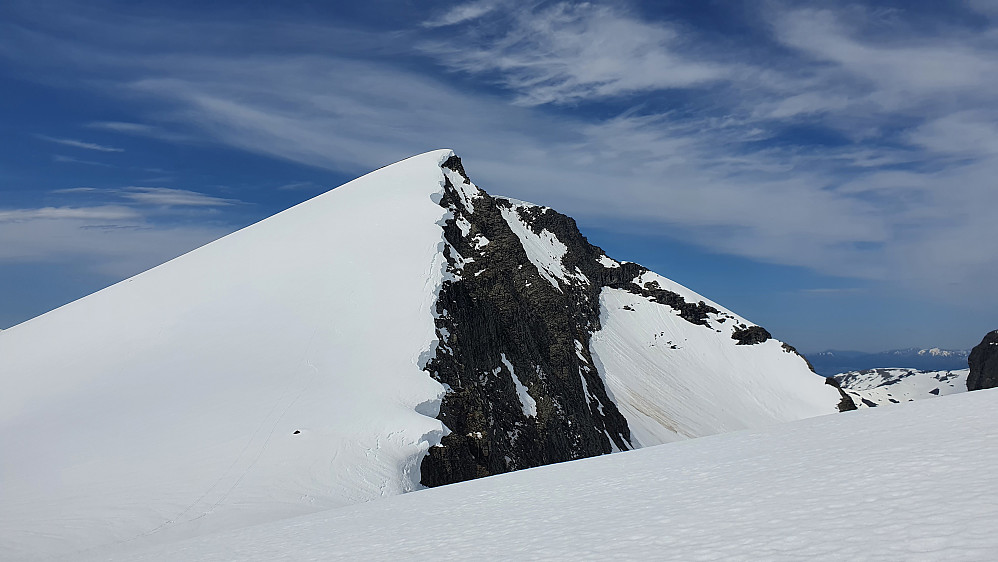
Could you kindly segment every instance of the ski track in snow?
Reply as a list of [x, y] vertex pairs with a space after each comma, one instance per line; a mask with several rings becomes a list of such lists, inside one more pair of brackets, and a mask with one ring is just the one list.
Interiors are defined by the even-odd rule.
[[482, 479], [146, 549], [103, 553], [100, 560], [337, 560], [464, 559], [487, 560], [653, 559], [658, 560], [867, 560], [872, 561], [993, 560], [998, 550], [993, 524], [998, 518], [998, 417], [998, 389], [920, 401], [889, 408], [856, 411], [537, 468]]

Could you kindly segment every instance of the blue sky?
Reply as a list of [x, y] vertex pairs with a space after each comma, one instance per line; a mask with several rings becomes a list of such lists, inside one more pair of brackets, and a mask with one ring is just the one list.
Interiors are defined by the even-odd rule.
[[16, 324], [286, 208], [387, 163], [443, 146], [457, 150], [474, 180], [488, 191], [548, 205], [575, 217], [589, 238], [619, 259], [635, 260], [718, 301], [802, 349], [878, 349], [913, 346], [970, 347], [996, 325], [998, 198], [998, 4], [990, 1], [827, 4], [800, 2], [420, 2], [401, 0], [358, 3], [134, 2], [7, 1], [0, 13], [0, 328]]

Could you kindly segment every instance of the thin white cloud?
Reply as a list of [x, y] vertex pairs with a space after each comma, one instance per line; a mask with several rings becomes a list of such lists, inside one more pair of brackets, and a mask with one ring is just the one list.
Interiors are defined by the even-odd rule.
[[232, 199], [220, 198], [188, 190], [157, 187], [146, 187], [132, 186], [123, 189], [121, 196], [138, 204], [163, 206], [168, 207], [213, 207], [234, 205], [240, 201]]
[[108, 167], [116, 167], [112, 165], [105, 163], [87, 160], [79, 159], [63, 155], [53, 155], [53, 161], [58, 163], [81, 164], [89, 166]]
[[[105, 188], [83, 187], [60, 189], [53, 190], [51, 193], [66, 195], [77, 195], [82, 194], [97, 195], [104, 199], [117, 199], [134, 206], [153, 206], [166, 208], [179, 207], [217, 207], [228, 206], [243, 203], [236, 199], [217, 197], [190, 190], [159, 187], [129, 186], [121, 188]], [[59, 208], [61, 212], [70, 208]], [[0, 211], [0, 221], [4, 215]], [[53, 208], [46, 208], [47, 212]]]
[[151, 223], [133, 208], [115, 206], [95, 206], [97, 207], [18, 209], [0, 210], [0, 263], [7, 262], [53, 261], [76, 264], [85, 270], [107, 276], [112, 280], [135, 274], [227, 234], [232, 229], [205, 225], [165, 225]]
[[91, 193], [100, 191], [99, 189], [91, 187], [77, 187], [75, 188], [71, 188], [57, 189], [52, 191], [52, 193], [66, 194], [85, 193]]
[[99, 122], [92, 122], [87, 124], [88, 128], [100, 129], [133, 134], [150, 134], [157, 129], [152, 126], [144, 124], [128, 122], [104, 121]]
[[0, 223], [6, 223], [45, 220], [64, 220], [105, 222], [110, 221], [133, 220], [139, 217], [138, 213], [126, 207], [116, 206], [101, 206], [99, 207], [49, 207], [30, 209], [0, 209]]
[[[419, 75], [382, 61], [360, 60], [323, 48], [262, 56], [227, 52], [124, 55], [121, 50], [90, 53], [104, 72], [115, 68], [117, 80], [102, 82], [110, 95], [138, 96], [159, 109], [155, 122], [175, 123], [222, 144], [315, 166], [358, 174], [424, 150], [452, 146], [462, 155], [473, 178], [490, 191], [548, 204], [590, 223], [621, 229], [640, 225], [716, 251], [841, 275], [880, 280], [942, 298], [984, 299], [992, 290], [984, 282], [998, 278], [998, 255], [981, 250], [980, 241], [998, 239], [998, 224], [983, 210], [997, 205], [993, 178], [998, 176], [994, 149], [998, 80], [984, 36], [995, 30], [967, 31], [962, 44], [948, 37], [918, 37], [918, 41], [862, 35], [853, 21], [836, 12], [775, 8], [761, 15], [772, 25], [772, 37], [795, 61], [765, 69], [734, 52], [717, 62], [699, 39], [666, 24], [646, 22], [607, 6], [561, 4], [509, 17], [510, 30], [496, 38], [462, 31], [479, 24], [470, 18], [444, 31], [432, 30], [437, 42], [424, 52], [476, 79], [496, 80], [513, 92], [508, 98], [459, 89], [441, 76]], [[640, 103], [642, 94], [680, 88], [700, 96], [704, 110], [652, 113], [639, 105], [616, 115], [571, 114], [571, 103], [607, 100]], [[834, 129], [843, 136], [842, 146], [812, 147], [785, 137], [791, 127]], [[211, 31], [214, 38], [245, 32], [237, 22]]]
[[193, 140], [189, 135], [173, 131], [167, 130], [161, 127], [142, 123], [111, 121], [99, 121], [85, 124], [88, 128], [109, 131], [124, 134], [151, 138], [173, 142], [189, 142]]
[[477, 0], [479, 1], [470, 2], [449, 8], [437, 17], [423, 22], [422, 26], [432, 28], [450, 26], [478, 19], [485, 15], [498, 9], [502, 3], [496, 0]]
[[527, 105], [554, 103], [560, 104], [661, 89], [695, 87], [725, 78], [729, 72], [722, 64], [696, 58], [683, 48], [684, 38], [680, 32], [662, 24], [650, 24], [607, 7], [588, 3], [577, 4], [559, 3], [552, 6], [533, 9], [514, 8], [507, 13], [515, 20], [506, 34], [478, 42], [465, 38], [452, 42], [435, 41], [424, 44], [423, 49], [440, 59], [453, 69], [474, 73], [499, 73], [498, 81], [518, 93], [517, 102]]
[[77, 148], [102, 152], [124, 152], [124, 149], [113, 147], [102, 145], [95, 143], [71, 139], [52, 137], [40, 134], [35, 137], [37, 138], [54, 143]]

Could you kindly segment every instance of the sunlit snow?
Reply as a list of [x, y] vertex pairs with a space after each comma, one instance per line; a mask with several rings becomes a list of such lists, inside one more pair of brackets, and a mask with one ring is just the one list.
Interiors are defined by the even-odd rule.
[[512, 560], [764, 560], [773, 562], [808, 560], [992, 560], [998, 550], [998, 537], [993, 527], [998, 517], [998, 420], [998, 389], [916, 402], [892, 408], [871, 409], [777, 425], [767, 429], [737, 432], [516, 472], [136, 551], [103, 551], [97, 559], [148, 561], [169, 560], [394, 560], [413, 559]]
[[[593, 335], [590, 346], [598, 369], [612, 398], [627, 421], [634, 444], [646, 446], [836, 412], [838, 392], [809, 370], [800, 356], [785, 351], [779, 341], [771, 340], [755, 345], [737, 345], [730, 335], [734, 320], [728, 319], [722, 323], [715, 319], [707, 326], [693, 325], [678, 316], [672, 308], [654, 303], [624, 290], [604, 288], [600, 297], [602, 329]], [[686, 298], [694, 302], [706, 299], [670, 281], [669, 290], [681, 289]], [[659, 282], [666, 279], [655, 275]]]
[[438, 150], [389, 166], [128, 280], [6, 331], [0, 337], [0, 560], [46, 555], [64, 557], [81, 549], [172, 539], [370, 500], [419, 488], [419, 461], [445, 430], [435, 417], [444, 388], [421, 369], [436, 338], [432, 310], [443, 269], [440, 195], [444, 178], [439, 164], [452, 153]]

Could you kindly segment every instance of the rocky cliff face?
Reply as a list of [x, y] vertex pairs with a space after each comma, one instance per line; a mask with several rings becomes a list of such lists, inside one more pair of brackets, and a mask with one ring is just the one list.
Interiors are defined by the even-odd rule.
[[977, 390], [998, 387], [998, 329], [987, 334], [979, 345], [973, 348], [968, 359], [970, 371], [967, 381], [968, 390]]
[[737, 344], [749, 346], [767, 341], [771, 337], [765, 329], [736, 322], [736, 317], [702, 302], [691, 302], [653, 281], [639, 282], [646, 269], [636, 264], [615, 262], [586, 240], [571, 218], [547, 208], [489, 195], [471, 183], [456, 155], [443, 163], [446, 179], [440, 204], [449, 211], [443, 226], [446, 242], [447, 274], [438, 296], [436, 323], [439, 344], [425, 369], [448, 389], [437, 416], [450, 430], [439, 445], [430, 449], [421, 466], [421, 482], [430, 487], [509, 471], [634, 448], [628, 423], [609, 394], [590, 348], [590, 339], [600, 328], [600, 294], [605, 287], [618, 289], [666, 306], [692, 327], [714, 331], [708, 320], [727, 323]]

